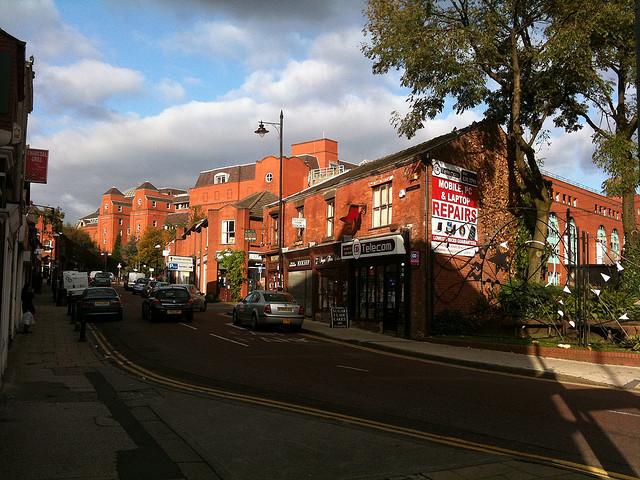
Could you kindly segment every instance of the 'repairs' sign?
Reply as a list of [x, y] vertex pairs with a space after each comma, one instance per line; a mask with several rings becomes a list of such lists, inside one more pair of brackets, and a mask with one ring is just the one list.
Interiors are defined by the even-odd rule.
[[353, 241], [347, 242], [341, 244], [341, 259], [348, 259], [352, 258], [357, 260], [362, 257], [370, 257], [386, 255], [406, 254], [403, 237], [400, 235], [391, 235], [389, 236], [372, 238], [368, 239], [354, 239]]
[[473, 256], [477, 253], [478, 237], [477, 227], [478, 213], [478, 188], [477, 173], [440, 161], [434, 161], [432, 171], [432, 209], [431, 213], [432, 223], [432, 248], [435, 252], [452, 255]]

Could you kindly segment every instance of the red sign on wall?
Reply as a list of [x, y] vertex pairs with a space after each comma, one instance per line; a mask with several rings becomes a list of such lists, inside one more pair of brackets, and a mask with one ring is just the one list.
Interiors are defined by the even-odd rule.
[[25, 176], [25, 180], [32, 183], [41, 183], [46, 184], [47, 182], [48, 158], [49, 150], [35, 149], [28, 148], [27, 151], [27, 156]]

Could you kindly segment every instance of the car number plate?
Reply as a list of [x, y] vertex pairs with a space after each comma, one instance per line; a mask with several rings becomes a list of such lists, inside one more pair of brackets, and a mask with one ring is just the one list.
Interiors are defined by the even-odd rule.
[[109, 304], [109, 302], [107, 301], [96, 301], [95, 304], [95, 306], [108, 306]]
[[292, 312], [293, 310], [293, 308], [291, 307], [280, 307], [279, 306], [278, 311], [288, 312]]
[[291, 323], [291, 319], [290, 319], [286, 318], [288, 319], [283, 319], [282, 321], [283, 325], [290, 325]]
[[167, 314], [172, 315], [178, 315], [182, 313], [182, 311], [180, 310], [167, 310]]

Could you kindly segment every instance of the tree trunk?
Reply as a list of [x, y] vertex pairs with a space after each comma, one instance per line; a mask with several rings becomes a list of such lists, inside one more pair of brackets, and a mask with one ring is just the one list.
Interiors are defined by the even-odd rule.
[[545, 185], [544, 191], [539, 192], [540, 198], [534, 199], [535, 213], [536, 217], [535, 226], [528, 248], [528, 256], [529, 260], [527, 276], [527, 280], [531, 282], [539, 282], [544, 280], [544, 268], [547, 262], [548, 251], [545, 247], [548, 234], [548, 220], [552, 201], [547, 194]]
[[632, 251], [637, 253], [640, 240], [638, 231], [636, 228], [636, 221], [634, 201], [635, 201], [635, 186], [631, 189], [629, 189], [623, 193], [622, 200], [622, 219], [624, 235], [624, 250], [628, 252]]

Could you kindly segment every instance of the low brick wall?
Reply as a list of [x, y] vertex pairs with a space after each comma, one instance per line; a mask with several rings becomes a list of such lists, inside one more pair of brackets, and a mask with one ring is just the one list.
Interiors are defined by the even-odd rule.
[[590, 363], [608, 365], [619, 365], [636, 367], [640, 367], [640, 353], [630, 352], [624, 352], [598, 351], [585, 349], [581, 349], [573, 347], [568, 349], [549, 347], [545, 347], [537, 345], [522, 345], [492, 344], [480, 342], [447, 340], [432, 337], [425, 340], [430, 342], [490, 350], [502, 351], [528, 355], [586, 362]]

